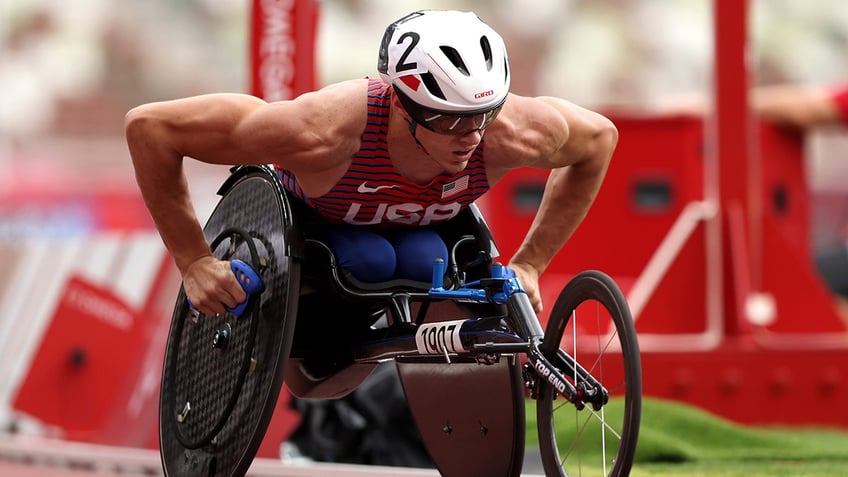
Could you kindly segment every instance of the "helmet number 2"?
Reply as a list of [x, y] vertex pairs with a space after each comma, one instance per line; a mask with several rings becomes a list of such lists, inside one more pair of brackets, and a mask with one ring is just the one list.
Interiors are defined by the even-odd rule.
[[411, 41], [404, 51], [400, 56], [398, 63], [396, 67], [396, 72], [400, 72], [410, 70], [415, 70], [418, 66], [416, 62], [407, 62], [408, 57], [420, 40], [420, 35], [415, 32], [405, 32], [398, 40], [397, 44], [401, 45], [408, 37]]

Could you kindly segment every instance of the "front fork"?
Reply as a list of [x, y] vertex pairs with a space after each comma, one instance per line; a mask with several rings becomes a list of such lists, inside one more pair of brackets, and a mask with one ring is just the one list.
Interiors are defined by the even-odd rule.
[[544, 349], [544, 332], [527, 295], [521, 290], [510, 294], [507, 303], [510, 311], [509, 316], [513, 317], [513, 324], [521, 336], [531, 337], [526, 354], [528, 359], [524, 366], [524, 379], [533, 399], [537, 399], [543, 383], [548, 383], [561, 395], [576, 406], [578, 410], [582, 410], [589, 403], [596, 412], [608, 402], [609, 393], [597, 380], [570, 355], [556, 346], [551, 349]]
[[[597, 380], [570, 355], [556, 346], [554, 356], [551, 349], [543, 349], [544, 332], [529, 299], [512, 271], [499, 263], [492, 264], [492, 278], [451, 290], [443, 289], [443, 278], [445, 271], [445, 263], [438, 259], [434, 265], [432, 286], [429, 291], [430, 297], [482, 303], [498, 303], [507, 305], [513, 326], [520, 336], [529, 339], [526, 343], [498, 344], [488, 343], [474, 348], [491, 352], [525, 352], [529, 360], [524, 364], [523, 377], [533, 399], [538, 399], [543, 383], [548, 383], [561, 395], [581, 410], [589, 403], [596, 412], [608, 402], [609, 393]], [[562, 372], [569, 373], [570, 382]]]
[[608, 402], [609, 394], [602, 384], [568, 354], [558, 349], [554, 364], [547, 358], [540, 348], [540, 342], [531, 343], [527, 353], [528, 359], [524, 365], [523, 374], [525, 385], [530, 391], [531, 398], [538, 399], [544, 383], [550, 384], [557, 394], [562, 396], [580, 411], [588, 404], [597, 412]]

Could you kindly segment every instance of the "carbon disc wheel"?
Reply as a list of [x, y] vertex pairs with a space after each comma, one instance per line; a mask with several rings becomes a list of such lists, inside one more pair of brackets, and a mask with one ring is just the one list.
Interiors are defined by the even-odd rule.
[[222, 197], [203, 230], [216, 257], [226, 260], [239, 259], [251, 265], [260, 275], [265, 285], [265, 291], [251, 298], [243, 315], [204, 316], [191, 308], [182, 289], [177, 299], [166, 348], [160, 392], [159, 430], [161, 460], [167, 476], [244, 476], [254, 458], [271, 419], [283, 381], [294, 328], [299, 290], [299, 260], [293, 257], [292, 248], [296, 241], [291, 210], [274, 172], [270, 168], [252, 166], [236, 170], [222, 189]]

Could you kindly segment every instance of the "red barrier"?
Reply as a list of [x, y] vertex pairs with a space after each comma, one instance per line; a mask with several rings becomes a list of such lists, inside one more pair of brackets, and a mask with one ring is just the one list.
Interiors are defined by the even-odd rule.
[[[157, 328], [157, 321], [145, 319], [110, 291], [73, 275], [67, 283], [27, 374], [14, 400], [14, 408], [39, 419], [44, 423], [60, 428], [68, 440], [130, 445], [142, 443], [146, 437], [147, 424], [131, 418], [128, 409], [136, 379], [140, 375], [143, 358], [150, 346], [151, 328]], [[119, 429], [114, 429], [113, 420], [120, 415], [122, 424]], [[113, 435], [104, 434], [110, 428], [118, 432]]]
[[[835, 425], [848, 427], [848, 414], [832, 412], [846, 399], [844, 362], [848, 362], [848, 327], [829, 291], [814, 269], [810, 246], [809, 197], [803, 166], [803, 152], [799, 136], [753, 121], [746, 106], [748, 88], [745, 52], [748, 1], [717, 0], [714, 7], [716, 60], [716, 114], [708, 123], [696, 118], [655, 117], [647, 118], [610, 114], [620, 130], [620, 143], [599, 196], [588, 216], [557, 259], [553, 261], [541, 284], [548, 308], [567, 279], [579, 270], [596, 267], [611, 274], [623, 287], [632, 308], [643, 353], [644, 382], [646, 395], [679, 399], [742, 422]], [[545, 178], [540, 172], [527, 172], [504, 179], [481, 205], [506, 261], [519, 244], [532, 219]], [[785, 412], [789, 405], [808, 402], [822, 404], [805, 407], [803, 412]]]
[[[599, 195], [588, 216], [543, 277], [541, 285], [548, 311], [565, 282], [580, 269], [598, 268], [612, 275], [624, 290], [634, 312], [643, 352], [646, 395], [684, 400], [742, 422], [810, 423], [848, 426], [848, 416], [835, 418], [826, 406], [809, 412], [788, 414], [779, 411], [785, 401], [814, 399], [830, 402], [845, 398], [844, 382], [846, 371], [833, 363], [848, 360], [848, 331], [832, 296], [812, 265], [810, 232], [809, 192], [805, 178], [801, 137], [765, 124], [756, 124], [753, 151], [762, 158], [757, 175], [745, 190], [744, 203], [732, 196], [722, 203], [709, 176], [717, 165], [702, 119], [679, 117], [639, 117], [610, 114], [620, 131], [620, 143]], [[481, 205], [506, 262], [516, 250], [534, 214], [547, 175], [538, 171], [527, 171], [508, 176], [496, 186]], [[756, 408], [743, 411], [729, 403], [741, 398], [758, 401]], [[728, 174], [743, 166], [730, 164]]]
[[[690, 204], [703, 200], [703, 123], [698, 119], [675, 117], [616, 117], [615, 121], [620, 132], [619, 145], [602, 188], [589, 214], [562, 251], [551, 263], [542, 281], [544, 299], [550, 309], [556, 296], [568, 278], [581, 270], [598, 269], [613, 275], [627, 293], [646, 268], [660, 244]], [[663, 313], [645, 312], [645, 325], [652, 331], [670, 334], [704, 331], [704, 249], [703, 232], [699, 229], [685, 246], [670, 272], [676, 279], [663, 281], [665, 300], [659, 305], [669, 311]], [[547, 175], [544, 170], [518, 170], [505, 177], [481, 202], [481, 207], [494, 234], [505, 261], [515, 252], [529, 227], [536, 210]], [[683, 321], [671, 310], [679, 310], [683, 304], [691, 311]]]

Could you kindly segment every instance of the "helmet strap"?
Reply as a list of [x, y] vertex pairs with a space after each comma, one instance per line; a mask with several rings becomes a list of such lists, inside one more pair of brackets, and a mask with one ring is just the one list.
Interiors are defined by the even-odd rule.
[[[408, 126], [408, 130], [417, 145], [425, 154], [429, 155], [429, 153], [423, 145], [418, 139], [416, 134], [418, 125], [418, 122], [413, 117], [410, 111], [414, 104], [409, 98], [405, 96], [403, 92], [392, 86], [392, 90], [401, 107], [405, 112], [407, 116], [402, 116], [403, 120], [407, 121]], [[390, 110], [391, 115], [393, 110]]]
[[429, 153], [423, 145], [418, 139], [416, 135], [417, 127], [418, 125], [416, 121], [409, 119], [408, 122], [408, 129], [413, 138], [415, 142], [419, 147], [425, 154], [429, 155]]

